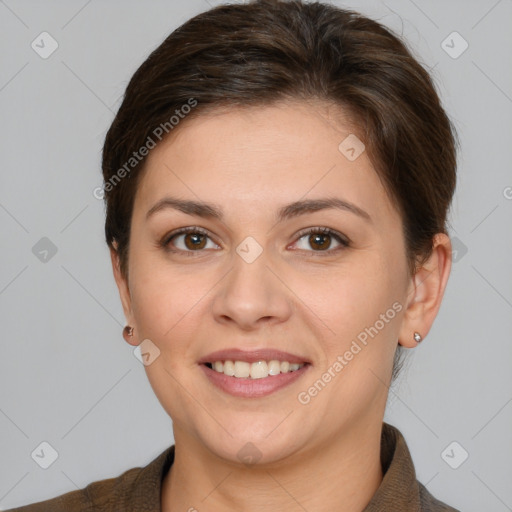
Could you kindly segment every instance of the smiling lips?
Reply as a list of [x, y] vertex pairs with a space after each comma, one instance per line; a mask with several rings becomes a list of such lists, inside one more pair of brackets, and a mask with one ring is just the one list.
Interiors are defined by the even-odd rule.
[[198, 362], [208, 378], [215, 386], [232, 395], [242, 397], [261, 397], [272, 393], [286, 386], [301, 376], [311, 364], [308, 360], [299, 356], [275, 350], [266, 350], [245, 351], [237, 349], [214, 352]]

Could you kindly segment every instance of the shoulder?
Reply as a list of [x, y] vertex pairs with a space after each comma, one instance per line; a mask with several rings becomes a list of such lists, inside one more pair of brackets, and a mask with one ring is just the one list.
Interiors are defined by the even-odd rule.
[[460, 512], [460, 511], [438, 500], [433, 496], [430, 493], [424, 486], [424, 485], [418, 482], [421, 506], [421, 510], [425, 512]]
[[7, 510], [6, 512], [46, 512], [50, 511], [55, 512], [92, 511], [96, 512], [114, 510], [109, 507], [116, 503], [119, 505], [118, 499], [125, 495], [127, 490], [143, 469], [139, 467], [130, 469], [126, 471], [117, 477], [93, 482], [83, 489], [72, 491], [57, 497], [47, 500], [16, 508]]
[[174, 458], [174, 445], [161, 452], [157, 457], [144, 467], [135, 467], [127, 470], [117, 477], [92, 482], [84, 488], [61, 495], [52, 499], [8, 510], [4, 512], [116, 512], [141, 509], [148, 510], [159, 510], [160, 496], [162, 479], [171, 466]]

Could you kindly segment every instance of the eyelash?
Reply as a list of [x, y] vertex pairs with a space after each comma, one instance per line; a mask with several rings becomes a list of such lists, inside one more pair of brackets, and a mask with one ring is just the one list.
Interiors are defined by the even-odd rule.
[[[311, 228], [307, 228], [297, 233], [297, 241], [307, 235], [316, 234], [329, 235], [341, 244], [341, 246], [334, 249], [329, 249], [317, 251], [313, 250], [309, 251], [299, 249], [299, 251], [303, 251], [314, 254], [316, 256], [327, 256], [350, 247], [350, 241], [340, 233], [329, 228], [321, 227], [315, 227]], [[183, 234], [193, 233], [203, 235], [211, 238], [208, 232], [202, 228], [195, 226], [190, 226], [168, 234], [161, 240], [160, 244], [167, 252], [184, 254], [194, 257], [196, 253], [204, 252], [202, 250], [194, 251], [190, 250], [186, 251], [181, 249], [171, 249], [169, 245], [172, 239]]]

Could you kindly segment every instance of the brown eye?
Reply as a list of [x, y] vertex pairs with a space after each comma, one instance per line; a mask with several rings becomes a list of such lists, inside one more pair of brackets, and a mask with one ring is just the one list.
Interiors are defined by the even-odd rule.
[[329, 248], [331, 242], [330, 235], [321, 233], [315, 233], [309, 235], [308, 243], [309, 242], [312, 248], [316, 248], [321, 250], [325, 250]]
[[[309, 252], [318, 253], [324, 252], [329, 254], [336, 251], [344, 249], [350, 245], [349, 241], [342, 235], [328, 228], [310, 228], [299, 233], [299, 239], [296, 243], [298, 249], [305, 250]], [[332, 243], [338, 243], [337, 247], [332, 248]]]
[[202, 249], [206, 244], [206, 236], [202, 234], [196, 233], [189, 233], [184, 235], [184, 242], [186, 247], [191, 250]]
[[[195, 252], [203, 252], [202, 249], [215, 248], [219, 248], [219, 246], [212, 241], [206, 231], [196, 227], [187, 227], [189, 228], [182, 229], [167, 236], [166, 236], [162, 242], [163, 247], [171, 252], [189, 254]], [[208, 247], [209, 241], [211, 245]]]

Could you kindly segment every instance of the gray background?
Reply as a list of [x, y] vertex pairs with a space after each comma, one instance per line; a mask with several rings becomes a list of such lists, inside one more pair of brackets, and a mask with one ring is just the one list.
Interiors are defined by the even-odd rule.
[[[0, 304], [2, 333], [0, 367], [0, 507], [4, 509], [53, 497], [101, 479], [113, 477], [131, 467], [145, 465], [172, 443], [171, 421], [152, 392], [143, 368], [121, 336], [124, 319], [103, 236], [104, 205], [92, 193], [101, 184], [100, 159], [102, 142], [129, 78], [149, 53], [176, 27], [196, 14], [220, 3], [212, 0], [162, 1], [26, 1], [0, 0], [0, 94], [1, 122], [0, 221], [1, 229]], [[407, 368], [391, 391], [385, 420], [399, 426], [410, 447], [419, 478], [435, 496], [466, 512], [512, 510], [512, 342], [512, 180], [510, 147], [512, 130], [512, 0], [450, 1], [391, 0], [336, 3], [365, 13], [404, 35], [416, 56], [432, 71], [445, 107], [460, 133], [462, 148], [459, 158], [458, 186], [450, 218], [456, 251], [451, 275], [441, 310], [426, 341], [410, 354]], [[58, 459], [45, 471], [30, 455], [45, 440], [58, 452]], [[46, 30], [60, 46], [49, 58], [43, 59], [30, 45]], [[456, 30], [470, 46], [455, 59], [441, 45]], [[461, 49], [461, 39], [447, 40], [453, 52]], [[58, 252], [41, 253], [48, 245], [49, 238]], [[462, 464], [464, 449], [470, 455]]]

